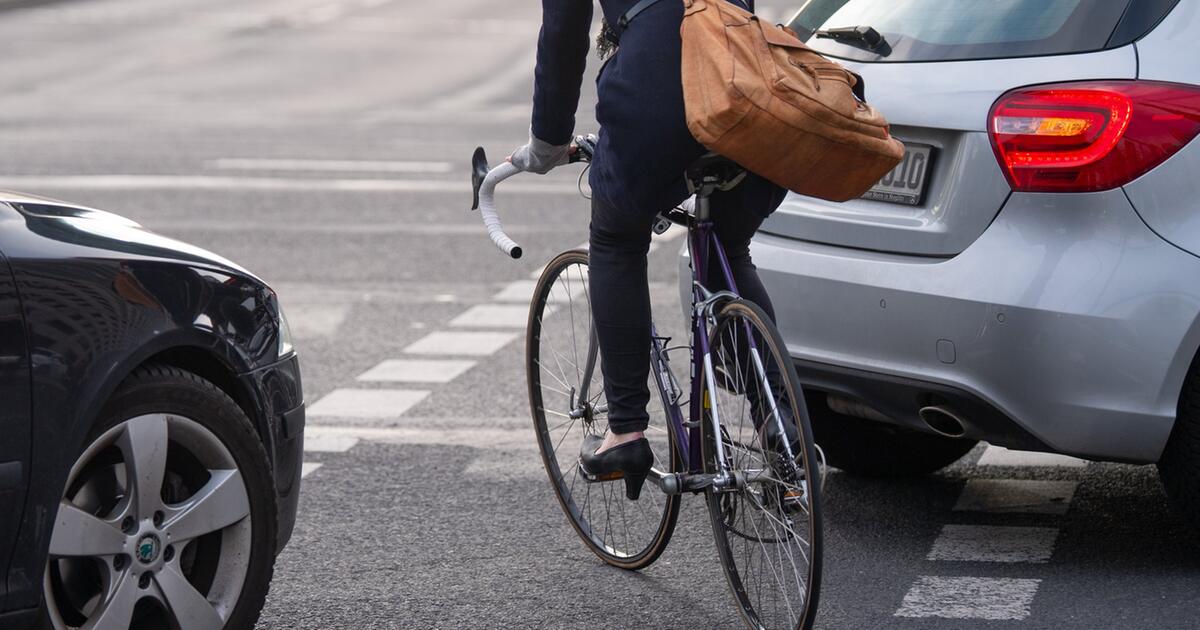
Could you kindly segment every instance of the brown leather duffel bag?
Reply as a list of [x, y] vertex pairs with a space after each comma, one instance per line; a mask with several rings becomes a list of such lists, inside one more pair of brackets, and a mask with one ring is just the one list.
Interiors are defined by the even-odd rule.
[[775, 183], [798, 193], [840, 202], [859, 197], [902, 160], [905, 147], [891, 136], [886, 120], [877, 110], [857, 99], [852, 89], [858, 79], [852, 73], [808, 48], [789, 30], [760, 21], [756, 16], [724, 0], [683, 0], [686, 9], [681, 29], [683, 61], [682, 70], [687, 125], [699, 143]]

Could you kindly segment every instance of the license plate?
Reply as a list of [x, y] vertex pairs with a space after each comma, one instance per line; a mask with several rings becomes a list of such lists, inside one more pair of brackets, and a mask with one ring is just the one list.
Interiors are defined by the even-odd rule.
[[921, 204], [929, 176], [932, 150], [931, 146], [910, 144], [905, 146], [905, 154], [901, 163], [885, 176], [862, 197], [866, 199], [914, 206]]

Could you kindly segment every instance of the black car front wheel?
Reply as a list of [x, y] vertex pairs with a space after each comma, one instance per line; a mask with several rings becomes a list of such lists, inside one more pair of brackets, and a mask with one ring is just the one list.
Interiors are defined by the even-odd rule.
[[110, 400], [71, 469], [55, 521], [44, 579], [45, 626], [57, 630], [87, 627], [97, 630], [155, 629], [208, 630], [253, 628], [263, 605], [273, 571], [276, 533], [275, 491], [266, 451], [244, 412], [224, 392], [195, 374], [167, 366], [148, 366], [133, 373]]

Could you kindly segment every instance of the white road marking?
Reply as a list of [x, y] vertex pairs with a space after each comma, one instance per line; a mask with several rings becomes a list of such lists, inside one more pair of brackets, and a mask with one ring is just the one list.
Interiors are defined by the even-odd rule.
[[305, 428], [306, 439], [311, 435], [323, 436], [348, 437], [370, 442], [404, 445], [460, 446], [484, 449], [515, 450], [532, 450], [531, 456], [536, 456], [537, 442], [530, 430], [507, 430], [480, 428], [456, 429], [357, 427], [310, 425]]
[[1029, 467], [1043, 466], [1048, 467], [1085, 467], [1090, 463], [1085, 460], [1059, 454], [1013, 450], [989, 444], [976, 465], [984, 466]]
[[1022, 620], [1029, 616], [1032, 603], [1041, 580], [1035, 579], [920, 576], [905, 596], [902, 605], [894, 616], [919, 618], [936, 617], [955, 619], [1005, 620]]
[[[577, 272], [585, 280], [588, 276], [588, 267], [584, 265], [582, 266], [574, 266], [571, 271], [572, 277], [576, 277]], [[533, 271], [529, 277], [534, 280], [539, 280], [545, 269], [545, 265]], [[589, 250], [589, 245], [587, 242], [570, 249], [575, 249], [585, 251], [585, 252]]]
[[349, 306], [343, 305], [310, 304], [285, 305], [285, 311], [291, 331], [297, 338], [329, 337], [334, 335], [343, 324], [349, 312]]
[[473, 361], [462, 360], [402, 359], [404, 360], [386, 360], [357, 377], [358, 381], [402, 382], [411, 383], [448, 383], [464, 373], [477, 363]]
[[339, 453], [348, 451], [356, 445], [359, 441], [357, 438], [349, 436], [314, 434], [306, 432], [304, 439], [304, 452], [335, 452]]
[[301, 478], [304, 478], [313, 472], [318, 469], [323, 465], [322, 463], [308, 462], [303, 462], [301, 472]]
[[496, 352], [518, 337], [518, 333], [482, 332], [439, 332], [431, 333], [406, 348], [404, 352], [412, 354], [441, 355], [487, 356]]
[[345, 172], [372, 173], [439, 174], [449, 173], [454, 170], [454, 165], [449, 162], [400, 161], [380, 160], [349, 160], [257, 158], [221, 158], [205, 162], [208, 168], [227, 170], [260, 171]]
[[969, 479], [954, 509], [960, 511], [995, 513], [1022, 513], [1063, 515], [1067, 512], [1078, 482], [1067, 481], [1004, 480], [997, 479]]
[[1049, 561], [1059, 532], [1058, 528], [960, 525], [945, 525], [926, 559], [933, 561], [996, 562], [1005, 563], [1044, 563]]
[[450, 326], [459, 327], [512, 328], [526, 328], [529, 312], [528, 306], [519, 304], [513, 305], [483, 304], [474, 306], [450, 321]]
[[[576, 267], [568, 271], [570, 283], [570, 291], [568, 291], [568, 279], [561, 276], [555, 283], [548, 297], [548, 302], [559, 304], [583, 297], [587, 285], [581, 280], [581, 274], [577, 273], [580, 268]], [[519, 280], [509, 284], [501, 291], [493, 296], [493, 300], [499, 302], [515, 302], [527, 304], [531, 301], [537, 284], [536, 280]], [[587, 277], [585, 272], [582, 276], [583, 281]]]
[[[246, 177], [186, 175], [114, 175], [101, 175], [0, 176], [0, 188], [27, 190], [51, 189], [62, 190], [183, 190], [263, 191], [452, 193], [470, 195], [470, 183], [454, 180], [342, 179]], [[562, 195], [579, 194], [575, 183], [536, 182], [527, 180], [506, 182], [503, 189], [508, 193]]]
[[336, 389], [308, 408], [307, 414], [308, 418], [392, 418], [397, 417], [426, 398], [431, 392], [416, 390], [386, 390]]

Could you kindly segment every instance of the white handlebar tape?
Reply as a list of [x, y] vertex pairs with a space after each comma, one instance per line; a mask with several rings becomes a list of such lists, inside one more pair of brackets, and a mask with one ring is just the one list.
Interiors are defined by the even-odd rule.
[[499, 249], [514, 259], [520, 258], [522, 254], [520, 246], [508, 237], [505, 233], [494, 203], [495, 189], [500, 182], [522, 171], [507, 161], [492, 169], [487, 175], [481, 185], [479, 192], [479, 208], [490, 237]]

